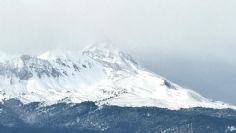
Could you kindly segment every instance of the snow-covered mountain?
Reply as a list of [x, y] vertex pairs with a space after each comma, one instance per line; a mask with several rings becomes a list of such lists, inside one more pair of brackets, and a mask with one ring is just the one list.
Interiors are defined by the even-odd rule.
[[6, 54], [4, 57], [0, 57], [0, 83], [0, 101], [2, 101], [13, 98], [18, 99], [24, 103], [41, 102], [45, 105], [50, 105], [63, 102], [70, 103], [80, 103], [86, 101], [92, 101], [100, 105], [106, 104], [106, 105], [129, 106], [134, 107], [151, 106], [163, 108], [174, 109], [197, 107], [204, 107], [221, 109], [226, 108], [231, 108], [236, 109], [236, 107], [219, 101], [213, 101], [205, 98], [199, 94], [191, 90], [183, 88], [154, 73], [146, 70], [139, 65], [131, 56], [120, 51], [114, 48], [109, 44], [103, 43], [99, 43], [90, 46], [79, 52], [57, 51], [50, 51], [36, 57], [34, 56], [24, 55], [10, 59], [6, 59]]

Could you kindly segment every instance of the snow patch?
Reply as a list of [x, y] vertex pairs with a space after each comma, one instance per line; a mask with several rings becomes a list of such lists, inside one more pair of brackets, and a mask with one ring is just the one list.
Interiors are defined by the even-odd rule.
[[230, 132], [235, 132], [236, 130], [236, 126], [228, 126], [226, 130], [227, 133]]

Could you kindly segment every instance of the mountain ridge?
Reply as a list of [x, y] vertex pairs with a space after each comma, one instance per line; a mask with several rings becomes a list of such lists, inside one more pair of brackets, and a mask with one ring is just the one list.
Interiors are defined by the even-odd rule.
[[236, 109], [236, 107], [219, 101], [212, 101], [191, 90], [183, 88], [154, 73], [147, 71], [143, 68], [129, 55], [120, 51], [112, 46], [111, 44], [103, 43], [96, 43], [84, 49], [80, 52], [69, 52], [61, 51], [47, 52], [38, 56], [23, 55], [19, 57], [0, 63], [0, 78], [2, 82], [0, 84], [0, 99], [1, 101], [13, 98], [18, 99], [24, 103], [37, 102], [41, 102], [46, 105], [50, 105], [62, 102], [69, 103], [80, 103], [86, 101], [90, 101], [95, 102], [99, 105], [112, 105], [136, 107], [149, 106], [173, 109], [200, 107], [205, 107], [221, 109], [222, 108], [231, 108]]

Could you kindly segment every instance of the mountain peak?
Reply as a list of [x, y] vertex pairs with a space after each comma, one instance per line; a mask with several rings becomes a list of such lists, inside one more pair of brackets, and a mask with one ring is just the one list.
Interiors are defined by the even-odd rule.
[[81, 52], [70, 52], [62, 50], [50, 51], [43, 54], [37, 57], [24, 55], [5, 63], [0, 64], [0, 100], [15, 98], [27, 103], [32, 102], [44, 102], [48, 104], [54, 104], [59, 102], [80, 103], [84, 101], [92, 101], [98, 104], [104, 104], [122, 106], [133, 106], [137, 107], [148, 106], [153, 106], [165, 108], [174, 109], [197, 107], [220, 108], [232, 108], [236, 109], [236, 107], [220, 102], [214, 102], [205, 98], [199, 94], [191, 90], [183, 88], [151, 72], [142, 69], [134, 60], [131, 56], [120, 51], [112, 46], [112, 43], [106, 42], [99, 42], [89, 46]]
[[110, 42], [106, 42], [108, 41], [104, 42], [97, 42], [90, 45], [83, 49], [83, 53], [85, 52], [89, 52], [87, 51], [99, 54], [108, 55], [112, 53], [114, 54], [119, 52], [119, 50], [113, 46], [114, 45]]
[[97, 42], [99, 43], [95, 43], [85, 48], [82, 53], [87, 56], [102, 64], [103, 64], [103, 66], [111, 68], [114, 71], [127, 71], [133, 73], [137, 73], [136, 69], [140, 66], [138, 64], [133, 58], [133, 57], [128, 54], [125, 53], [114, 47], [112, 43], [110, 42]]

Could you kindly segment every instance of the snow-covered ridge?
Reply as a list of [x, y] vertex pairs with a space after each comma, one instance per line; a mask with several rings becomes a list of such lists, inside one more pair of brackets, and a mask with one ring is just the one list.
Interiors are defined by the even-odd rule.
[[0, 51], [0, 63], [4, 62], [8, 60], [10, 60], [17, 57], [19, 55], [15, 55], [11, 54], [10, 55], [5, 53], [5, 52]]
[[223, 108], [231, 108], [236, 109], [236, 107], [222, 102], [214, 102], [191, 90], [183, 88], [151, 72], [149, 72], [142, 68], [131, 56], [120, 51], [105, 43], [99, 43], [90, 46], [79, 52], [55, 51], [47, 52], [36, 57], [35, 56], [23, 55], [13, 59], [5, 60], [0, 63], [0, 99], [1, 101], [12, 98], [16, 98], [25, 103], [36, 102], [42, 102], [47, 105], [61, 102], [74, 103], [78, 103], [86, 101], [93, 101], [101, 105], [105, 104], [123, 106], [133, 106], [137, 107], [146, 106], [154, 106], [164, 108], [175, 109], [195, 107], [205, 107], [222, 109]]

